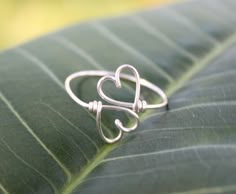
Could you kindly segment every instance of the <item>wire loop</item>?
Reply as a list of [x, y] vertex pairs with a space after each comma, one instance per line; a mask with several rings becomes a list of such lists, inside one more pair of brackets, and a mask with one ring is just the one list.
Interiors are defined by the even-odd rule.
[[[103, 71], [82, 71], [74, 73], [68, 76], [65, 81], [65, 88], [70, 97], [77, 103], [82, 106], [86, 108], [91, 112], [96, 114], [96, 123], [99, 133], [104, 141], [108, 143], [113, 143], [119, 141], [122, 137], [124, 132], [128, 133], [134, 130], [138, 127], [139, 121], [139, 117], [136, 113], [143, 112], [147, 109], [154, 109], [164, 107], [168, 104], [168, 100], [165, 94], [159, 87], [144, 79], [140, 78], [138, 71], [132, 66], [127, 64], [123, 64], [115, 72]], [[81, 77], [86, 77], [89, 76], [96, 76], [101, 77], [97, 84], [97, 91], [101, 98], [112, 105], [103, 105], [101, 101], [97, 101], [95, 100], [91, 102], [87, 103], [78, 98], [71, 89], [70, 84], [73, 79]], [[119, 119], [115, 119], [115, 124], [119, 132], [117, 136], [113, 138], [109, 138], [104, 135], [103, 130], [101, 126], [101, 115], [103, 110], [108, 110], [121, 111], [134, 117], [135, 121], [134, 125], [130, 127], [125, 127]], [[114, 83], [117, 88], [121, 88], [121, 78], [135, 83], [136, 85], [134, 101], [133, 103], [129, 102], [124, 102], [113, 99], [109, 97], [103, 92], [102, 87], [105, 82], [110, 80]], [[140, 99], [141, 86], [145, 87], [151, 90], [160, 96], [162, 100], [159, 104], [150, 104], [145, 101]], [[125, 69], [130, 71], [133, 75], [121, 73]]]

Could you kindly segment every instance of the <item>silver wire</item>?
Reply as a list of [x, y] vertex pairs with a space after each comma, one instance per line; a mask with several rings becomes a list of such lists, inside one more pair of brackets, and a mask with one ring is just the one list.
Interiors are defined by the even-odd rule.
[[[100, 100], [98, 103], [96, 118], [96, 125], [100, 135], [105, 142], [110, 143], [114, 143], [118, 141], [122, 138], [124, 132], [128, 133], [129, 132], [134, 131], [138, 126], [139, 122], [139, 118], [137, 114], [131, 110], [123, 107], [120, 107], [108, 105], [102, 105], [102, 103]], [[118, 135], [114, 138], [109, 138], [104, 135], [101, 125], [101, 114], [103, 109], [119, 111], [122, 111], [127, 113], [131, 115], [135, 118], [135, 123], [130, 127], [125, 127], [119, 119], [115, 119], [115, 124], [119, 131]]]
[[[142, 106], [145, 102], [140, 100], [140, 77], [138, 72], [133, 66], [126, 64], [122, 65], [116, 70], [114, 77], [109, 75], [103, 77], [98, 81], [97, 86], [97, 91], [101, 98], [110, 103], [119, 106], [131, 108], [136, 112], [140, 112], [140, 110], [143, 110], [143, 106]], [[110, 98], [106, 95], [105, 94], [102, 89], [102, 85], [105, 84], [103, 83], [109, 80], [114, 82], [117, 88], [121, 88], [120, 74], [123, 69], [129, 69], [134, 74], [136, 85], [135, 96], [134, 101], [133, 103], [129, 103], [115, 100]]]
[[[130, 132], [136, 129], [139, 123], [139, 117], [136, 112], [142, 112], [148, 109], [154, 109], [163, 107], [167, 105], [168, 101], [167, 97], [163, 91], [159, 87], [144, 79], [140, 77], [138, 71], [132, 66], [127, 64], [123, 64], [117, 69], [115, 73], [108, 71], [92, 70], [76, 72], [68, 76], [65, 81], [65, 88], [69, 96], [77, 103], [82, 106], [86, 108], [91, 112], [96, 113], [96, 125], [100, 135], [105, 142], [109, 143], [113, 143], [119, 141], [122, 137], [124, 132]], [[73, 79], [81, 77], [86, 77], [88, 76], [96, 76], [101, 77], [97, 84], [97, 91], [100, 97], [112, 105], [103, 105], [101, 101], [94, 101], [87, 103], [78, 98], [74, 93], [70, 87], [70, 83]], [[104, 135], [101, 125], [101, 115], [103, 109], [106, 110], [122, 111], [127, 113], [135, 118], [135, 121], [132, 127], [125, 127], [119, 119], [115, 119], [114, 123], [119, 131], [118, 135], [113, 138], [109, 138]], [[121, 88], [121, 83], [120, 79], [124, 79], [136, 83], [135, 97], [133, 103], [125, 102], [120, 101], [112, 99], [105, 94], [102, 89], [102, 85], [109, 79], [115, 83], [116, 87]], [[141, 100], [140, 97], [141, 85], [151, 90], [160, 96], [163, 100], [158, 104], [148, 104], [145, 100]], [[125, 69], [129, 69], [134, 76], [126, 74], [120, 72]]]

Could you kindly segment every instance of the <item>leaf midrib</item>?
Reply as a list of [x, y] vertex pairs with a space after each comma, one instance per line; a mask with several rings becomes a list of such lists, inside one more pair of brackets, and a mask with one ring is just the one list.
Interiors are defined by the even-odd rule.
[[[175, 92], [181, 88], [186, 82], [187, 81], [199, 72], [205, 67], [209, 64], [210, 61], [212, 61], [223, 53], [226, 49], [230, 48], [236, 41], [236, 34], [233, 34], [222, 43], [221, 45], [217, 46], [210, 51], [205, 57], [193, 65], [192, 68], [183, 75], [178, 81], [174, 82], [175, 84], [176, 85], [171, 85], [166, 89], [166, 93], [168, 97], [172, 96]], [[120, 143], [116, 143], [111, 145], [108, 144], [104, 145], [91, 161], [86, 165], [84, 167], [78, 175], [75, 175], [73, 179], [64, 186], [60, 193], [63, 194], [69, 194], [84, 181], [87, 176], [94, 170], [111, 151], [118, 147]], [[143, 114], [141, 118], [146, 118], [150, 113], [151, 112], [144, 114]]]

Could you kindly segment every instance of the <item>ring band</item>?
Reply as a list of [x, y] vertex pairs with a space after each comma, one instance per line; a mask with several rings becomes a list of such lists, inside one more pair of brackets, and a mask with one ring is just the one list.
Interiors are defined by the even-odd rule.
[[[114, 72], [106, 71], [99, 71], [87, 70], [89, 71], [84, 71], [76, 72], [67, 77], [65, 83], [65, 88], [70, 97], [77, 103], [82, 106], [86, 108], [88, 108], [90, 104], [83, 101], [76, 96], [71, 89], [70, 84], [71, 81], [76, 78], [83, 77], [89, 77], [87, 76], [94, 77], [100, 77], [108, 75], [114, 76]], [[165, 94], [159, 87], [148, 81], [142, 78], [140, 78], [140, 82], [141, 86], [143, 86], [153, 91], [158, 94], [159, 94], [163, 101], [159, 104], [152, 105], [148, 105], [147, 104], [146, 109], [154, 109], [164, 107], [168, 104], [167, 96]], [[121, 78], [130, 81], [135, 82], [135, 81], [134, 77], [126, 74], [121, 74]]]

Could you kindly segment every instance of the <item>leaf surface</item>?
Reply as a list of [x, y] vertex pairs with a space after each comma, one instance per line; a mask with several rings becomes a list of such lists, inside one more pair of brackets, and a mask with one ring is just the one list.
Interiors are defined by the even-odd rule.
[[[0, 60], [0, 193], [8, 194], [55, 193], [61, 194], [94, 193], [121, 194], [155, 193], [192, 194], [235, 193], [236, 189], [236, 99], [236, 36], [235, 31], [236, 21], [234, 11], [236, 4], [233, 0], [204, 0], [200, 1], [188, 1], [156, 9], [151, 9], [125, 16], [89, 22], [73, 26], [1, 53]], [[140, 116], [141, 124], [135, 132], [126, 136], [119, 144], [105, 145], [96, 131], [94, 116], [71, 100], [65, 91], [63, 82], [68, 75], [76, 71], [93, 69], [114, 71], [122, 63], [128, 63], [134, 65], [142, 76], [165, 90], [169, 98], [169, 111], [163, 110], [147, 111]], [[80, 82], [78, 95], [87, 101], [97, 99], [96, 88], [96, 79]], [[103, 113], [103, 124], [109, 133], [113, 133], [111, 114]], [[128, 86], [127, 95], [120, 92], [118, 97], [126, 101], [132, 100], [133, 87]], [[148, 93], [148, 100], [155, 102], [159, 100], [155, 95]]]

